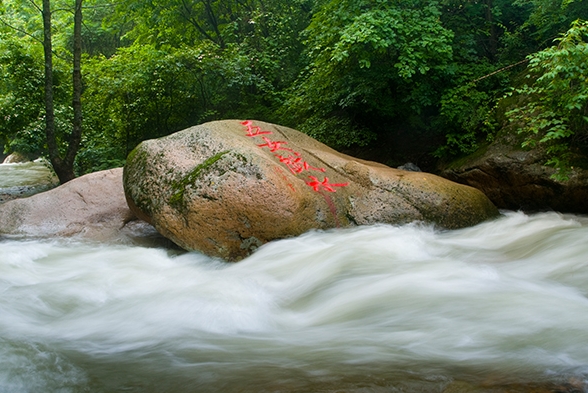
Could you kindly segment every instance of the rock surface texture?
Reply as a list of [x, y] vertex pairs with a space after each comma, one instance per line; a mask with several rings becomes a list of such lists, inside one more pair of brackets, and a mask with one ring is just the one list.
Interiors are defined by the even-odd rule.
[[136, 215], [152, 224], [162, 234], [186, 250], [196, 250], [229, 260], [238, 260], [268, 241], [298, 235], [308, 230], [380, 223], [400, 224], [415, 221], [431, 222], [446, 228], [457, 228], [476, 224], [498, 214], [497, 209], [480, 191], [427, 173], [402, 171], [340, 154], [306, 135], [292, 129], [262, 122], [228, 120], [203, 124], [162, 138], [143, 142], [129, 155], [124, 172], [124, 188], [129, 205]]
[[67, 237], [74, 236], [97, 241], [129, 240], [142, 236], [156, 236], [148, 224], [140, 222], [129, 208], [125, 200], [122, 182], [122, 168], [93, 173], [83, 176], [51, 190], [25, 198], [13, 200], [0, 205], [0, 235], [15, 235], [41, 237]]
[[12, 153], [5, 158], [3, 162], [4, 163], [6, 164], [11, 163], [22, 163], [32, 160], [27, 155], [20, 153], [15, 153]]
[[556, 172], [553, 168], [545, 166], [547, 158], [537, 150], [524, 150], [520, 148], [520, 141], [503, 137], [470, 156], [452, 163], [447, 166], [440, 171], [441, 176], [453, 181], [474, 187], [484, 192], [498, 208], [512, 210], [535, 211], [554, 210], [567, 213], [588, 214], [588, 171], [577, 168], [572, 171], [568, 181], [557, 181], [550, 177]]

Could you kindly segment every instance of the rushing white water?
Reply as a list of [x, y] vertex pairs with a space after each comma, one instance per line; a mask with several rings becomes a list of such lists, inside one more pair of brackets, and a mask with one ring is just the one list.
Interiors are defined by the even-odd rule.
[[29, 196], [36, 193], [47, 190], [58, 184], [58, 179], [50, 168], [50, 166], [46, 161], [39, 159], [32, 162], [0, 164], [0, 203], [5, 199], [12, 199], [11, 196]]
[[55, 180], [55, 176], [45, 161], [41, 160], [32, 161], [23, 163], [18, 163], [0, 164], [0, 188], [5, 188], [17, 186], [36, 185], [53, 182]]
[[8, 239], [0, 240], [0, 392], [288, 392], [315, 391], [440, 392], [452, 380], [492, 383], [531, 382], [586, 378], [588, 367], [588, 218], [550, 213], [531, 215], [508, 212], [500, 219], [463, 230], [442, 231], [426, 226], [376, 226], [318, 232], [267, 244], [250, 257], [236, 264], [227, 264], [196, 253], [180, 253], [158, 248], [100, 245], [70, 241], [35, 241]]

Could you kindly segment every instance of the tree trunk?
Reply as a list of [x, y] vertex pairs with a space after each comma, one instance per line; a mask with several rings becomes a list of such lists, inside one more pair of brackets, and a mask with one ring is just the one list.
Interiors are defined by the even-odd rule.
[[486, 21], [488, 25], [489, 30], [488, 43], [488, 51], [490, 55], [490, 59], [494, 61], [498, 52], [498, 39], [496, 25], [493, 14], [493, 0], [486, 0]]
[[46, 135], [49, 157], [57, 176], [62, 184], [75, 178], [74, 169], [74, 162], [81, 141], [82, 121], [81, 95], [82, 91], [81, 64], [81, 36], [82, 14], [82, 0], [75, 0], [74, 27], [73, 70], [73, 100], [72, 104], [74, 115], [72, 130], [68, 142], [67, 152], [63, 158], [60, 153], [56, 135], [53, 94], [52, 45], [52, 28], [50, 0], [43, 0], [44, 49], [45, 61], [45, 99]]
[[82, 0], [75, 0], [74, 28], [73, 47], [73, 99], [72, 103], [73, 111], [73, 126], [69, 141], [68, 150], [65, 159], [71, 169], [71, 173], [73, 177], [73, 165], [80, 145], [82, 132], [82, 101], [81, 103], [82, 87], [81, 60], [82, 48], [81, 30], [82, 26]]
[[55, 121], [53, 99], [53, 90], [52, 33], [50, 0], [43, 0], [43, 6], [42, 13], [43, 17], [44, 51], [44, 57], [45, 63], [44, 67], [45, 77], [45, 127], [46, 137], [50, 160], [61, 182], [61, 176], [59, 176], [59, 169], [62, 165], [56, 140], [55, 129]]

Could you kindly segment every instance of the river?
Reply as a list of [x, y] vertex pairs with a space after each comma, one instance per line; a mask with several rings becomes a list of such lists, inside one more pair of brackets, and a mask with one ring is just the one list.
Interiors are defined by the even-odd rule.
[[447, 231], [416, 224], [400, 226], [381, 225], [307, 233], [298, 237], [269, 243], [243, 261], [231, 265], [194, 252], [186, 253], [157, 247], [99, 244], [77, 240], [0, 238], [0, 392], [442, 392], [455, 381], [490, 386], [524, 383], [575, 381], [576, 387], [585, 384], [588, 368], [588, 217], [547, 213], [504, 212], [500, 218], [468, 229]]
[[56, 176], [50, 168], [50, 164], [42, 159], [29, 162], [21, 163], [0, 164], [0, 203], [19, 197], [24, 197], [32, 195], [39, 192], [45, 191], [56, 186], [59, 182]]

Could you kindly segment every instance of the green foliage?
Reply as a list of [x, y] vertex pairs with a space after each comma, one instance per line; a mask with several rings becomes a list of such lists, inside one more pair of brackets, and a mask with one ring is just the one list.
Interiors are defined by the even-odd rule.
[[120, 48], [111, 56], [95, 56], [86, 58], [84, 63], [85, 89], [84, 96], [86, 137], [81, 148], [85, 163], [78, 166], [85, 171], [100, 167], [100, 162], [91, 163], [96, 155], [88, 152], [108, 151], [111, 163], [123, 159], [140, 141], [165, 135], [202, 122], [223, 118], [255, 118], [277, 122], [276, 110], [284, 100], [284, 91], [299, 72], [301, 44], [297, 34], [307, 23], [305, 1], [286, 2], [282, 1], [246, 2], [197, 1], [181, 3], [165, 1], [118, 3], [118, 13], [105, 21], [104, 26], [126, 25], [129, 18], [135, 21], [123, 40], [133, 39], [133, 43], [127, 47]]
[[452, 56], [451, 41], [452, 33], [441, 25], [439, 4], [435, 2], [407, 1], [394, 3], [374, 0], [346, 1], [331, 0], [321, 4], [306, 31], [309, 65], [292, 89], [289, 99], [286, 104], [292, 123], [297, 122], [301, 129], [322, 140], [339, 147], [368, 143], [377, 132], [385, 128], [399, 116], [409, 113], [420, 113], [434, 103], [437, 92], [437, 84]]
[[[588, 19], [588, 0], [492, 0], [476, 1], [444, 0], [402, 0], [393, 2], [382, 0], [128, 0], [115, 2], [84, 0], [83, 61], [84, 92], [83, 96], [84, 134], [75, 167], [78, 174], [121, 165], [129, 152], [143, 139], [159, 137], [198, 123], [225, 118], [252, 118], [293, 126], [337, 148], [364, 146], [368, 149], [388, 149], [395, 141], [390, 135], [409, 135], [428, 153], [436, 150], [436, 157], [469, 153], [493, 134], [492, 110], [522, 68], [505, 68], [542, 49], [575, 18]], [[44, 153], [42, 26], [39, 11], [31, 1], [3, 0], [0, 4], [0, 139], [8, 150]], [[532, 57], [528, 90], [518, 92], [521, 115], [545, 122], [535, 140], [556, 152], [552, 139], [577, 146], [585, 136], [585, 122], [575, 105], [582, 105], [580, 82], [564, 93], [558, 86], [565, 78], [580, 81], [583, 69], [577, 43], [567, 49], [570, 59], [562, 57], [555, 65], [556, 56], [541, 52]], [[72, 1], [52, 0], [54, 10], [55, 98], [58, 131], [62, 150], [71, 127], [71, 92]], [[564, 76], [576, 63], [575, 76]], [[571, 38], [561, 39], [560, 52]], [[546, 70], [562, 67], [553, 75]]]
[[439, 102], [439, 116], [433, 120], [434, 127], [443, 130], [446, 143], [435, 150], [434, 155], [439, 158], [471, 154], [490, 139], [497, 128], [494, 111], [497, 101], [509, 87], [511, 75], [522, 68], [510, 66], [519, 62], [528, 52], [528, 48], [520, 43], [526, 40], [516, 34], [530, 15], [533, 7], [508, 0], [487, 0], [483, 2], [467, 2], [452, 0], [444, 0], [443, 25], [454, 33], [453, 46], [453, 61], [449, 68], [449, 76], [445, 81]]
[[486, 91], [478, 89], [475, 84], [469, 83], [446, 91], [441, 98], [441, 118], [446, 131], [446, 144], [440, 147], [434, 154], [438, 157], [454, 156], [462, 154], [470, 154], [477, 150], [481, 140], [490, 138], [494, 127], [492, 123], [490, 114], [493, 102], [492, 96]]
[[[44, 125], [44, 82], [42, 49], [37, 45], [31, 45], [27, 41], [5, 35], [0, 42], [0, 133], [8, 142], [4, 149], [11, 152], [16, 151], [32, 155], [46, 155], [46, 149]], [[65, 77], [65, 63], [58, 61], [55, 66], [54, 76], [55, 94], [56, 124], [60, 132], [60, 146], [65, 147], [62, 141], [69, 127], [68, 123], [71, 116], [68, 89], [71, 81]]]
[[552, 40], [562, 32], [566, 31], [574, 20], [579, 19], [584, 20], [588, 19], [588, 0], [517, 0], [513, 3], [526, 7], [531, 10], [530, 14], [521, 27], [519, 34], [524, 34], [527, 41], [534, 44], [533, 51], [537, 46], [541, 49], [547, 45], [551, 44]]
[[544, 146], [549, 157], [547, 164], [552, 165], [558, 170], [556, 177], [561, 179], [566, 177], [571, 169], [570, 158], [573, 151], [578, 148], [586, 148], [588, 138], [588, 22], [579, 20], [573, 22], [569, 30], [556, 40], [558, 44], [530, 56], [527, 79], [529, 83], [511, 93], [519, 97], [520, 104], [506, 114], [519, 128], [519, 132], [529, 134], [523, 146]]
[[252, 72], [248, 59], [232, 48], [223, 50], [220, 54], [218, 48], [205, 44], [198, 48], [158, 49], [150, 45], [134, 45], [128, 48], [119, 49], [116, 55], [108, 59], [99, 58], [86, 61], [86, 115], [87, 127], [124, 143], [129, 151], [143, 139], [163, 136], [194, 124], [213, 119], [217, 113], [238, 116], [241, 109], [244, 90], [256, 83], [256, 75]]
[[0, 43], [0, 133], [8, 142], [4, 149], [11, 151], [18, 151], [24, 153], [39, 154], [43, 149], [43, 126], [42, 122], [43, 96], [43, 75], [39, 66], [39, 59], [29, 52], [26, 47], [17, 41], [4, 38]]
[[88, 140], [86, 137], [85, 144], [76, 157], [75, 166], [75, 170], [76, 174], [81, 175], [97, 171], [121, 167], [125, 165], [126, 161], [126, 155], [121, 146], [115, 145], [106, 146], [100, 143], [101, 141]]
[[[40, 9], [32, 2], [25, 2], [21, 0], [5, 0], [3, 11], [0, 17], [0, 88], [0, 134], [9, 142], [4, 145], [7, 152], [16, 151], [33, 155], [47, 155], [44, 104], [44, 84], [43, 31]], [[72, 23], [70, 4], [56, 0], [53, 5], [55, 9], [55, 22], [53, 72], [54, 99], [57, 147], [62, 154], [66, 151], [71, 130], [72, 102], [71, 58], [70, 49], [67, 45]]]

